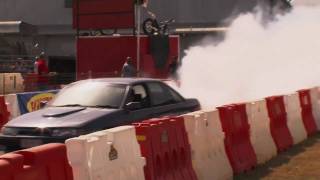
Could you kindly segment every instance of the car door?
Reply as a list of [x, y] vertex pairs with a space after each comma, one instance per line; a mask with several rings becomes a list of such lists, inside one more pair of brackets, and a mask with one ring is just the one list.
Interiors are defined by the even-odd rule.
[[[133, 110], [128, 110], [128, 114], [127, 114], [131, 123], [136, 122], [147, 119], [152, 118], [153, 111], [150, 105], [150, 99], [149, 94], [148, 94], [146, 89], [145, 84], [141, 83], [140, 84], [136, 84], [130, 87], [127, 99], [126, 100], [125, 104], [127, 104], [131, 102], [139, 102], [141, 103], [141, 107]], [[140, 95], [141, 99], [135, 99], [135, 96], [139, 95]]]
[[150, 82], [146, 84], [150, 99], [151, 106], [153, 110], [153, 117], [159, 117], [169, 115], [178, 115], [187, 112], [183, 107], [184, 100], [181, 96], [166, 85], [162, 83], [158, 82]]

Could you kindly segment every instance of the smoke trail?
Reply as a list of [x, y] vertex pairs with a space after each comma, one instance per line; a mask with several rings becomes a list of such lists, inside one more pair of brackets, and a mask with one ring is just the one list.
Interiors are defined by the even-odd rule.
[[244, 102], [274, 95], [289, 93], [299, 89], [312, 87], [320, 85], [320, 8], [303, 7], [299, 7], [294, 9], [288, 14], [276, 18], [277, 20], [268, 24], [268, 26], [262, 26], [257, 15], [253, 14], [244, 14], [235, 19], [227, 33], [224, 41], [217, 45], [215, 43], [192, 47], [186, 51], [186, 55], [183, 59], [183, 64], [179, 71], [181, 79], [181, 86], [180, 91], [188, 97], [195, 97], [199, 99], [204, 107], [210, 107], [239, 102]]

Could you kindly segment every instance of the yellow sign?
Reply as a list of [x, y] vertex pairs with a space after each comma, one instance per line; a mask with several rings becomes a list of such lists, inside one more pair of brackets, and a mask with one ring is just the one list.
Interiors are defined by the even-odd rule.
[[138, 141], [146, 141], [146, 136], [140, 135], [138, 135], [136, 136]]
[[42, 107], [40, 107], [40, 102], [43, 101], [47, 101], [47, 102], [51, 100], [51, 98], [52, 100], [55, 94], [51, 93], [42, 93], [44, 94], [39, 94], [34, 96], [28, 101], [27, 106], [28, 111], [30, 112], [38, 110]]

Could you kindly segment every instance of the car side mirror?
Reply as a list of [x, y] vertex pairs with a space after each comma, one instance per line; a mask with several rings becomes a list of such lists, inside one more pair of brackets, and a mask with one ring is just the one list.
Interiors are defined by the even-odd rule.
[[130, 110], [128, 111], [139, 109], [142, 107], [141, 102], [129, 102], [129, 103], [125, 105], [125, 109]]
[[44, 108], [47, 104], [49, 102], [47, 101], [40, 101], [40, 109]]

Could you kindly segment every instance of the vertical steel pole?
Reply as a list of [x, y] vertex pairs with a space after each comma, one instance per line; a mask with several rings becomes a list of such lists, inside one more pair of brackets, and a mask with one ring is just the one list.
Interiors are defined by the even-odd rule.
[[4, 73], [3, 80], [3, 94], [5, 95], [6, 94], [5, 81], [6, 77], [6, 73]]
[[137, 55], [137, 68], [138, 74], [136, 75], [140, 76], [140, 57], [141, 59], [140, 54], [140, 41], [141, 37], [140, 33], [141, 29], [141, 9], [140, 5], [137, 4], [136, 7], [137, 23], [136, 22], [137, 28], [137, 53], [136, 51]]
[[[76, 32], [77, 30], [76, 35], [76, 59], [75, 63], [76, 69], [75, 76], [76, 74], [76, 80], [78, 80], [78, 72], [79, 74], [78, 69], [79, 69], [78, 66], [79, 57], [78, 48], [79, 35], [80, 31], [79, 33], [80, 29], [79, 30], [80, 25], [79, 27], [80, 21], [79, 13], [80, 7], [80, 0], [76, 0], [78, 1], [73, 1], [77, 3], [76, 6], [76, 23], [77, 21], [76, 29], [77, 27]], [[72, 7], [75, 8], [75, 6]]]
[[77, 24], [76, 29], [77, 27], [77, 33], [76, 37], [78, 38], [79, 34], [79, 25], [80, 21], [79, 23], [80, 18], [79, 17], [79, 11], [80, 7], [79, 3], [80, 5], [80, 0], [77, 0], [76, 3], [77, 3], [76, 6], [76, 20]]

